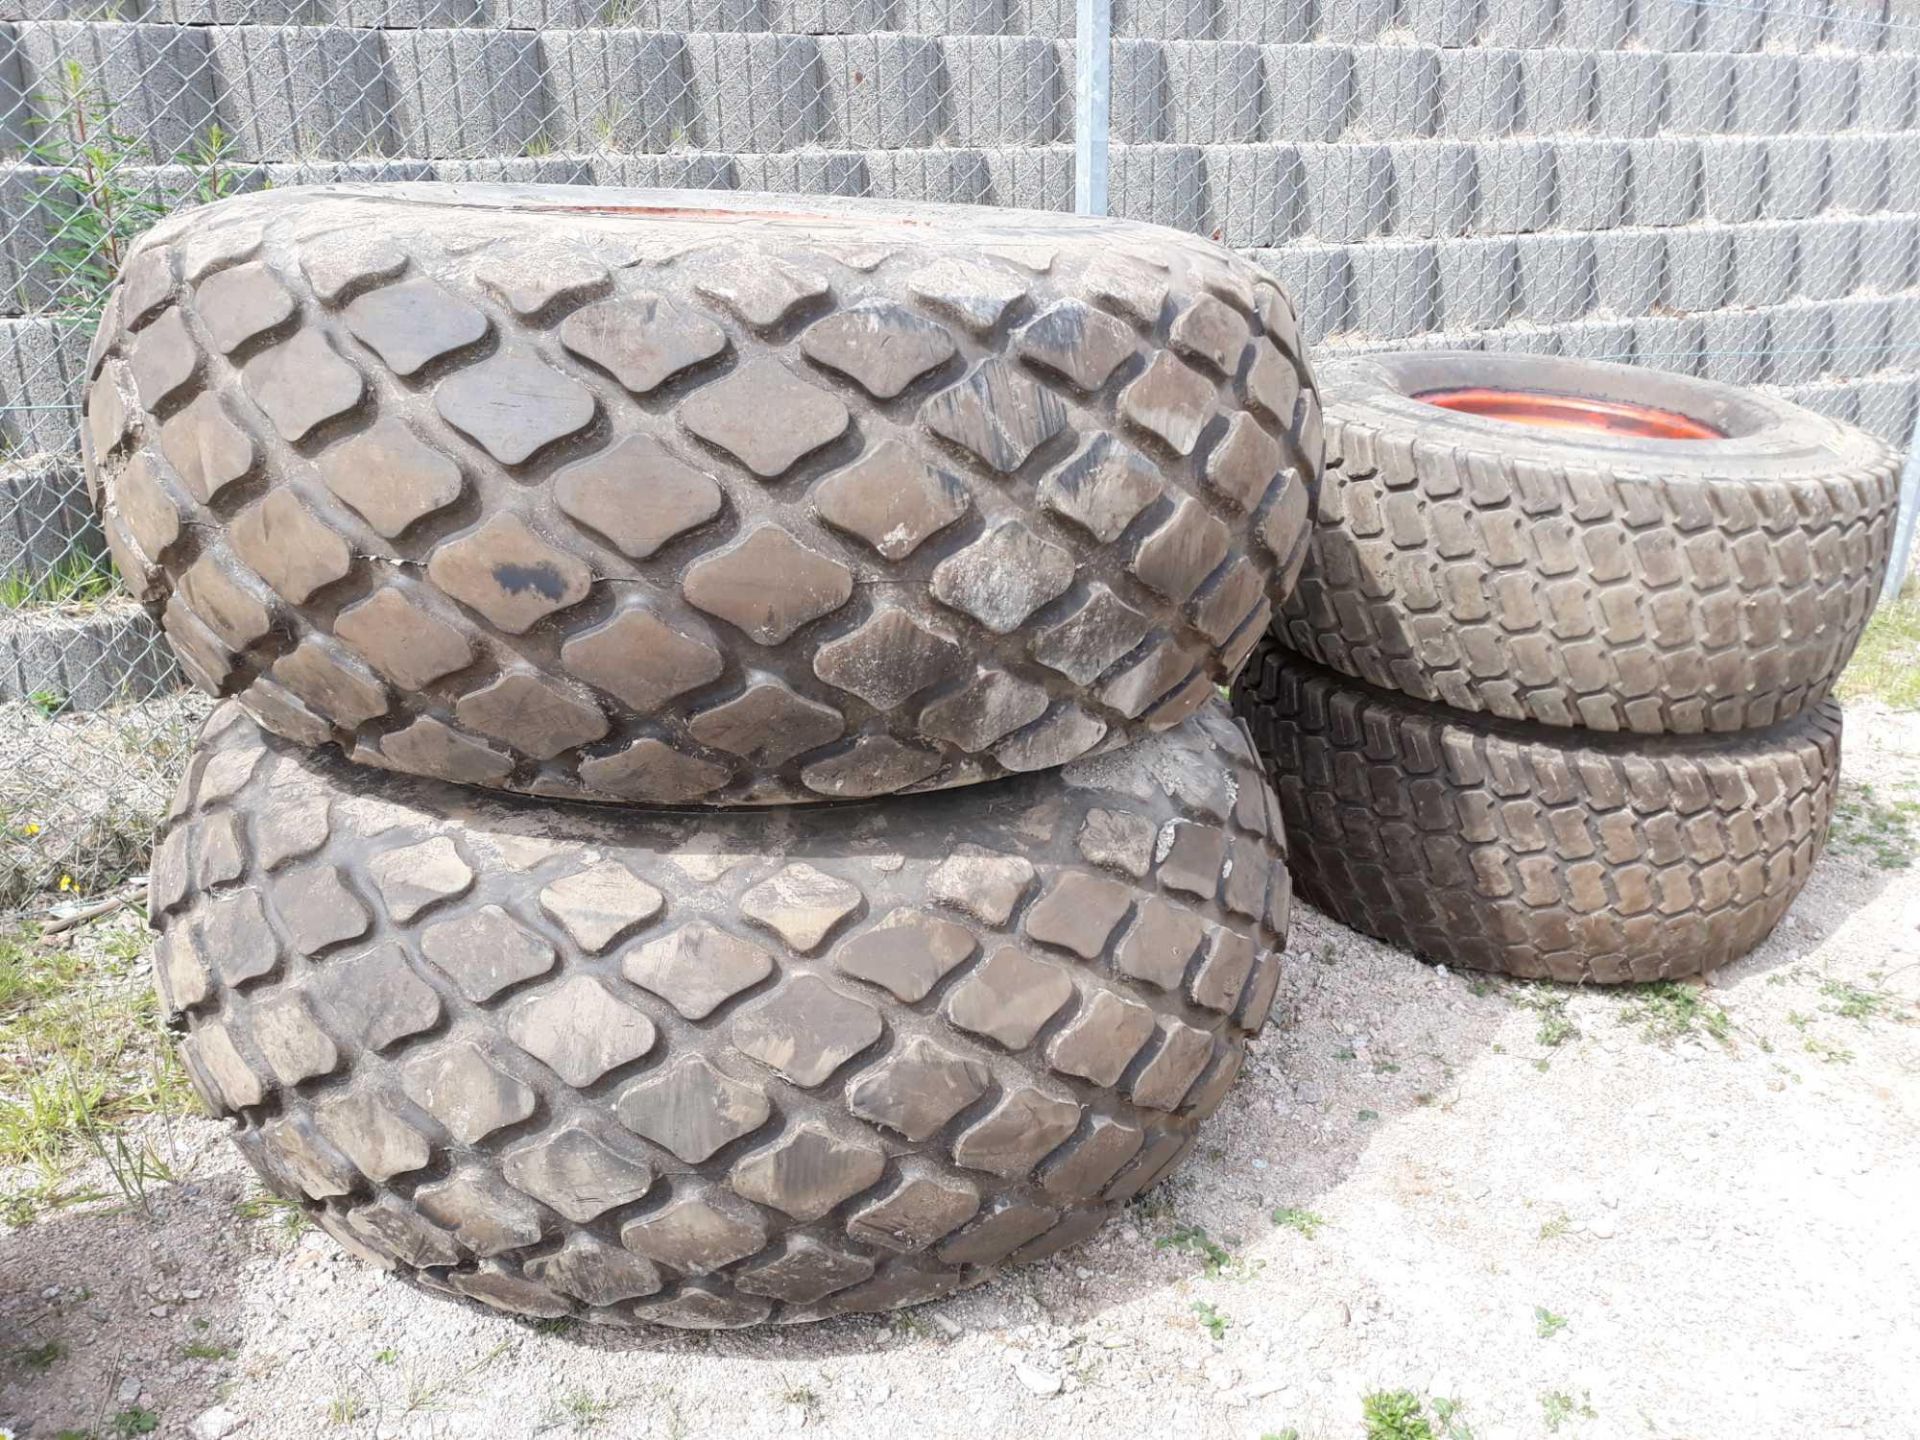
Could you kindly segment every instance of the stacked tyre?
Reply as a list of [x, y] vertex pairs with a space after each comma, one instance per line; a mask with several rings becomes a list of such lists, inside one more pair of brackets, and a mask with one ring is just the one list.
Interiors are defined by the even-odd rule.
[[1274, 996], [1291, 895], [1277, 804], [1219, 691], [1238, 674], [1302, 562], [1321, 449], [1317, 400], [1285, 294], [1219, 247], [1148, 226], [1006, 212], [691, 193], [408, 185], [276, 192], [222, 202], [156, 229], [134, 250], [99, 327], [86, 406], [87, 469], [121, 576], [158, 617], [189, 677], [219, 697], [155, 852], [151, 890], [159, 988], [193, 1081], [260, 1172], [348, 1247], [427, 1284], [523, 1313], [714, 1327], [887, 1308], [936, 1295], [1073, 1242], [1177, 1163], [1226, 1091]]
[[1326, 463], [1305, 571], [1235, 693], [1282, 800], [1300, 893], [1345, 923], [1437, 962], [1534, 978], [1603, 982], [1649, 981], [1702, 973], [1744, 955], [1772, 930], [1802, 887], [1826, 836], [1839, 760], [1840, 712], [1828, 695], [1865, 627], [1887, 565], [1897, 498], [1897, 458], [1877, 438], [1774, 397], [1630, 367], [1520, 355], [1431, 352], [1380, 356], [1325, 367]]

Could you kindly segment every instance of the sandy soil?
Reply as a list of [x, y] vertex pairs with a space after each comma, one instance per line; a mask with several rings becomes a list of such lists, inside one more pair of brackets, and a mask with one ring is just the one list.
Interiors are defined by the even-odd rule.
[[[1435, 970], [1304, 912], [1275, 1024], [1255, 1045], [1251, 1069], [1185, 1170], [1080, 1250], [946, 1301], [881, 1320], [719, 1335], [536, 1328], [417, 1292], [340, 1255], [323, 1236], [236, 1214], [259, 1190], [209, 1120], [176, 1120], [147, 1135], [184, 1176], [135, 1210], [67, 1211], [0, 1238], [0, 1427], [48, 1438], [67, 1428], [109, 1437], [157, 1417], [157, 1435], [454, 1437], [752, 1435], [1095, 1436], [1361, 1437], [1363, 1397], [1400, 1388], [1459, 1405], [1429, 1433], [1444, 1439], [1920, 1436], [1920, 868], [1883, 869], [1843, 842], [1773, 940], [1683, 999], [1522, 987]], [[1920, 793], [1920, 716], [1851, 709], [1847, 775], [1887, 796]], [[66, 1350], [42, 1372], [23, 1357], [53, 1340]]]

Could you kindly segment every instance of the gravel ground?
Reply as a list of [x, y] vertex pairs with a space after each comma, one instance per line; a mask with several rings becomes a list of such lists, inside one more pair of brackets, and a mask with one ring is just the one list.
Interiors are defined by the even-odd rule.
[[1189, 1165], [1084, 1248], [957, 1297], [881, 1320], [717, 1335], [540, 1328], [422, 1294], [341, 1255], [317, 1232], [289, 1232], [209, 1120], [148, 1121], [145, 1137], [182, 1176], [133, 1209], [69, 1209], [0, 1237], [0, 1421], [22, 1434], [168, 1435], [456, 1437], [890, 1434], [910, 1423], [918, 1437], [1187, 1435], [1358, 1439], [1367, 1395], [1406, 1389], [1420, 1397], [1433, 1426], [1378, 1431], [1394, 1440], [1527, 1438], [1920, 1436], [1920, 1205], [1920, 879], [1906, 838], [1867, 837], [1876, 805], [1920, 791], [1920, 714], [1852, 705], [1847, 740], [1853, 814], [1779, 934], [1707, 986], [1621, 994], [1516, 986], [1432, 969], [1305, 911], [1274, 1024]]

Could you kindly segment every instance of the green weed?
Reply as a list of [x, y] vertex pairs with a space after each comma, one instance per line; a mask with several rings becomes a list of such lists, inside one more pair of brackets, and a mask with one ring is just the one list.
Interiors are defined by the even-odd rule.
[[1539, 1338], [1545, 1339], [1550, 1338], [1566, 1329], [1568, 1324], [1566, 1318], [1553, 1312], [1542, 1306], [1535, 1306], [1536, 1332]]
[[81, 605], [97, 603], [111, 596], [116, 588], [116, 577], [110, 561], [83, 555], [66, 555], [38, 576], [15, 574], [0, 579], [0, 609], [14, 610], [36, 606]]
[[1828, 843], [1836, 853], [1851, 855], [1869, 862], [1875, 869], [1900, 870], [1912, 865], [1920, 854], [1920, 801], [1903, 798], [1884, 800], [1870, 785], [1843, 781], [1835, 798]]
[[1413, 1390], [1375, 1391], [1363, 1397], [1362, 1412], [1366, 1440], [1438, 1440], [1419, 1397]]
[[1731, 1021], [1723, 1008], [1704, 1001], [1701, 987], [1681, 982], [1663, 981], [1624, 989], [1621, 1023], [1641, 1025], [1643, 1038], [1651, 1042], [1669, 1043], [1699, 1029], [1724, 1045], [1731, 1043]]
[[1272, 1212], [1273, 1223], [1284, 1228], [1292, 1229], [1310, 1240], [1316, 1238], [1319, 1231], [1327, 1222], [1315, 1212], [1293, 1207], [1282, 1207]]
[[1542, 1393], [1540, 1399], [1545, 1427], [1549, 1433], [1557, 1432], [1562, 1425], [1575, 1418], [1592, 1419], [1597, 1418], [1597, 1413], [1591, 1406], [1585, 1391], [1577, 1402], [1564, 1391], [1550, 1391]]
[[1232, 1322], [1218, 1311], [1210, 1302], [1196, 1301], [1190, 1307], [1214, 1341], [1223, 1341]]

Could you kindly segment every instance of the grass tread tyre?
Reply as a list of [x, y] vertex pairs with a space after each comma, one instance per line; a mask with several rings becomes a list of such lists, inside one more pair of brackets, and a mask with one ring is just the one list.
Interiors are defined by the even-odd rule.
[[1826, 839], [1838, 774], [1841, 716], [1832, 700], [1767, 729], [1726, 736], [1606, 736], [1457, 713], [1350, 680], [1267, 643], [1258, 649], [1233, 697], [1267, 765], [1290, 837], [1297, 893], [1344, 924], [1439, 963], [1533, 979], [1602, 983], [1647, 982], [1704, 973], [1741, 957], [1767, 937], [1802, 889]]
[[1175, 1164], [1224, 1095], [1275, 995], [1291, 897], [1278, 811], [1243, 729], [1218, 699], [1172, 732], [1054, 771], [924, 796], [767, 812], [558, 805], [359, 768], [268, 734], [233, 703], [216, 711], [190, 764], [152, 864], [157, 986], [196, 1086], [273, 1189], [301, 1203], [343, 1244], [411, 1278], [515, 1312], [704, 1327], [805, 1319], [914, 1303], [1073, 1243]]
[[[1692, 733], [1764, 727], [1821, 704], [1852, 653], [1872, 611], [1888, 560], [1898, 499], [1899, 457], [1877, 438], [1774, 396], [1608, 364], [1533, 356], [1415, 352], [1339, 362], [1322, 369], [1327, 455], [1305, 568], [1273, 623], [1276, 639], [1316, 662], [1374, 685], [1467, 712], [1606, 731]], [[1452, 412], [1411, 398], [1434, 388], [1481, 385], [1634, 399], [1731, 426], [1727, 440], [1655, 441], [1538, 428]]]
[[278, 191], [232, 199], [161, 225], [136, 247], [97, 331], [83, 445], [120, 573], [161, 618], [188, 674], [209, 693], [237, 696], [271, 730], [387, 768], [544, 795], [666, 803], [778, 803], [933, 789], [1054, 765], [1178, 724], [1238, 671], [1300, 560], [1321, 447], [1316, 394], [1285, 293], [1231, 251], [1154, 226], [1022, 212], [711, 193], [413, 185]]

